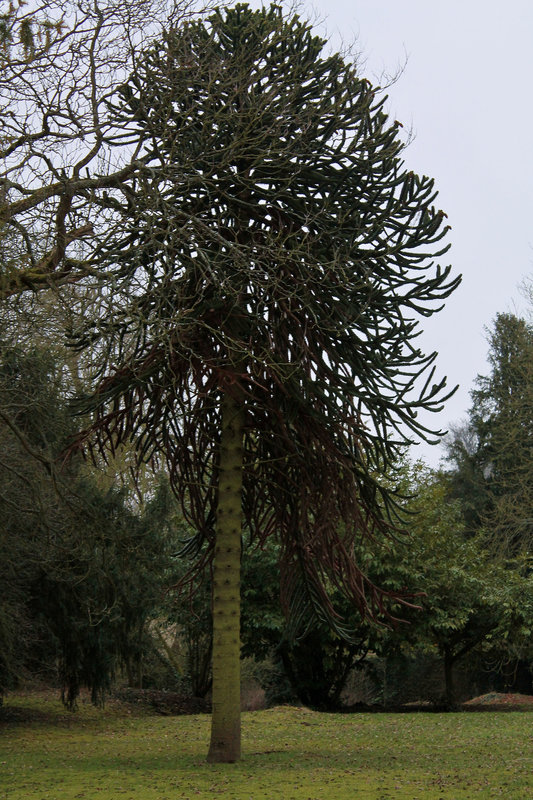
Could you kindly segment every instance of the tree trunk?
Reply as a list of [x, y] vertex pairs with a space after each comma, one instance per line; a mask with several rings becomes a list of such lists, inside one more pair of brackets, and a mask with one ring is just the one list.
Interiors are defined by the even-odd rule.
[[454, 710], [457, 706], [455, 691], [453, 668], [456, 659], [454, 658], [450, 649], [445, 647], [444, 652], [444, 665], [445, 687], [445, 701], [447, 710]]
[[241, 750], [240, 695], [240, 571], [242, 516], [241, 507], [244, 413], [243, 405], [226, 394], [222, 404], [222, 424], [220, 452], [217, 519], [213, 585], [212, 612], [213, 621], [212, 700], [211, 742], [207, 760], [212, 763], [234, 762], [240, 759]]

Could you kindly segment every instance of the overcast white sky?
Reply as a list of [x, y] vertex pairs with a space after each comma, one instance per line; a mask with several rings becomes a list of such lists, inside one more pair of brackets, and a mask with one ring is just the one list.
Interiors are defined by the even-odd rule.
[[[353, 41], [361, 54], [362, 72], [375, 84], [384, 84], [384, 77], [404, 68], [397, 82], [388, 89], [390, 114], [416, 135], [404, 155], [410, 169], [434, 178], [439, 194], [438, 204], [448, 215], [452, 248], [445, 260], [464, 276], [462, 285], [448, 301], [445, 310], [425, 321], [421, 343], [426, 351], [439, 351], [438, 368], [459, 390], [440, 415], [432, 415], [431, 422], [442, 428], [463, 419], [470, 404], [469, 392], [476, 374], [485, 372], [487, 346], [484, 329], [499, 311], [524, 310], [525, 304], [518, 290], [519, 283], [533, 272], [533, 0], [343, 0], [303, 0], [300, 15], [322, 19], [335, 46]], [[440, 447], [419, 446], [414, 453], [436, 467], [442, 452]], [[262, 3], [252, 0], [251, 5], [258, 8]]]

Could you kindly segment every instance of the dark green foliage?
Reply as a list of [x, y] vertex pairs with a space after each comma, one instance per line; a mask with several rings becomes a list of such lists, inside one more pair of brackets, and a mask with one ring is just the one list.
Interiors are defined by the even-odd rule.
[[221, 398], [229, 392], [245, 405], [244, 525], [253, 543], [262, 546], [272, 534], [280, 540], [281, 596], [299, 626], [317, 616], [342, 631], [329, 594], [334, 586], [362, 613], [381, 610], [385, 598], [354, 563], [354, 546], [362, 537], [387, 535], [398, 526], [395, 490], [380, 480], [411, 435], [432, 436], [416, 416], [421, 409], [436, 410], [445, 398], [444, 381], [434, 379], [434, 354], [424, 355], [416, 346], [420, 315], [432, 315], [459, 282], [433, 261], [446, 253], [444, 214], [436, 209], [434, 182], [404, 169], [399, 125], [385, 116], [383, 95], [358, 74], [356, 66], [339, 55], [330, 55], [305, 22], [275, 5], [257, 12], [242, 4], [213, 14], [208, 20], [168, 29], [162, 42], [138, 58], [136, 69], [112, 103], [118, 142], [134, 144], [147, 166], [120, 189], [95, 199], [117, 223], [97, 255], [113, 278], [113, 291], [101, 297], [98, 316], [81, 321], [73, 333], [74, 347], [99, 346], [100, 380], [82, 408], [97, 415], [80, 440], [102, 450], [133, 439], [141, 462], [156, 456], [166, 459], [172, 485], [196, 534], [190, 550], [204, 553], [199, 568], [213, 555], [219, 487], [217, 477]]
[[468, 534], [483, 539], [494, 560], [493, 575], [500, 574], [502, 582], [497, 601], [499, 614], [507, 610], [505, 641], [497, 637], [493, 649], [494, 674], [520, 668], [522, 672], [531, 674], [532, 655], [529, 644], [531, 625], [530, 586], [526, 583], [531, 573], [531, 552], [533, 537], [533, 329], [526, 320], [513, 314], [498, 314], [489, 332], [488, 374], [477, 376], [468, 421], [459, 436], [456, 431], [448, 444], [448, 456], [452, 467], [447, 474], [452, 496], [459, 499]]
[[54, 535], [50, 527], [57, 515], [54, 488], [53, 459], [64, 431], [64, 418], [58, 410], [58, 378], [52, 359], [36, 349], [24, 353], [21, 349], [3, 347], [0, 368], [0, 479], [1, 483], [0, 508], [2, 523], [0, 529], [0, 583], [2, 590], [0, 601], [0, 692], [13, 685], [23, 670], [24, 663], [35, 640], [35, 633], [27, 603], [29, 587], [35, 579], [42, 559]]
[[[59, 549], [55, 548], [52, 558], [45, 560], [33, 589], [33, 601], [36, 613], [43, 617], [53, 641], [65, 698], [70, 706], [74, 702], [81, 686], [89, 686], [94, 702], [100, 702], [113, 681], [117, 667], [124, 666], [130, 680], [142, 682], [142, 659], [150, 641], [147, 626], [161, 605], [164, 582], [169, 576], [170, 550], [173, 544], [168, 528], [169, 500], [163, 487], [140, 515], [129, 511], [121, 494], [117, 491], [99, 492], [92, 485], [79, 482], [76, 488], [76, 496], [64, 520], [64, 530]], [[67, 553], [68, 563], [55, 561]]]
[[[279, 655], [289, 682], [297, 698], [307, 706], [320, 710], [335, 710], [342, 707], [341, 694], [345, 688], [349, 675], [363, 660], [367, 654], [369, 632], [366, 626], [362, 626], [362, 633], [359, 642], [353, 637], [349, 644], [325, 626], [316, 626], [302, 639], [291, 643], [286, 639], [282, 641], [279, 647]], [[350, 622], [354, 621], [347, 617]]]
[[[197, 697], [204, 698], [211, 689], [212, 681], [211, 661], [213, 641], [211, 621], [211, 581], [209, 575], [205, 574], [200, 582], [190, 592], [173, 590], [168, 593], [163, 609], [163, 617], [161, 629], [157, 629], [156, 642], [160, 656], [173, 671], [183, 691]], [[174, 568], [174, 581], [179, 582], [191, 566], [190, 562], [179, 559]]]
[[44, 454], [54, 458], [65, 443], [66, 429], [66, 413], [58, 406], [65, 405], [61, 400], [61, 374], [52, 356], [37, 347], [27, 351], [21, 347], [3, 348], [0, 369], [0, 409], [4, 426], [13, 425], [30, 445], [40, 449]]
[[[211, 688], [211, 665], [212, 643], [211, 614], [211, 575], [207, 570], [190, 590], [172, 591], [168, 593], [163, 610], [164, 619], [157, 641], [159, 650], [169, 665], [174, 664], [181, 676], [181, 685], [195, 696], [204, 697]], [[241, 590], [242, 603], [241, 620], [241, 654], [243, 658], [251, 658], [258, 662], [268, 659], [277, 649], [282, 638], [285, 626], [279, 595], [279, 549], [273, 546], [263, 550], [244, 548]], [[183, 577], [190, 569], [194, 569], [194, 559], [179, 559], [175, 566], [175, 580], [183, 583]], [[163, 640], [166, 630], [167, 640]]]
[[250, 656], [259, 661], [267, 657], [273, 661], [275, 669], [266, 675], [265, 689], [268, 701], [283, 702], [294, 698], [308, 706], [321, 709], [337, 709], [342, 705], [340, 697], [350, 674], [365, 657], [374, 632], [370, 626], [362, 623], [357, 609], [348, 605], [339, 593], [333, 600], [345, 622], [355, 632], [349, 644], [325, 624], [318, 622], [311, 626], [307, 621], [299, 630], [295, 625], [296, 619], [284, 620], [279, 600], [279, 548], [272, 546], [265, 550], [248, 552], [243, 562], [241, 632], [243, 657]]
[[523, 319], [508, 313], [497, 315], [489, 335], [489, 374], [477, 376], [468, 422], [461, 435], [454, 434], [448, 445], [448, 457], [453, 466], [449, 476], [453, 495], [459, 498], [470, 530], [476, 530], [483, 526], [490, 534], [495, 551], [513, 556], [530, 552], [533, 539], [533, 393], [533, 328]]
[[496, 317], [489, 339], [489, 375], [477, 377], [477, 387], [472, 393], [472, 422], [479, 438], [479, 450], [485, 465], [484, 474], [493, 503], [486, 514], [486, 526], [490, 526], [496, 546], [511, 555], [531, 553], [533, 539], [533, 327], [524, 320], [511, 314], [501, 314]]
[[37, 349], [24, 353], [18, 348], [3, 348], [0, 370], [0, 436], [2, 441], [0, 510], [2, 517], [0, 532], [0, 581], [3, 589], [0, 604], [0, 693], [13, 686], [24, 673], [61, 681], [66, 702], [73, 706], [81, 684], [90, 687], [95, 702], [101, 700], [120, 664], [131, 669], [141, 663], [146, 644], [146, 624], [159, 606], [174, 544], [169, 529], [172, 506], [168, 490], [162, 484], [141, 515], [130, 510], [123, 492], [99, 490], [74, 459], [64, 466], [56, 459], [66, 444], [71, 423], [66, 409], [61, 371], [50, 356]]
[[[317, 708], [339, 708], [340, 696], [349, 674], [366, 654], [368, 641], [373, 635], [368, 626], [361, 626], [358, 611], [342, 605], [342, 597], [335, 598], [337, 606], [342, 609], [344, 619], [353, 628], [360, 627], [361, 633], [359, 640], [348, 644], [325, 625], [316, 625], [302, 638], [294, 628], [285, 621], [280, 602], [279, 548], [272, 545], [264, 550], [248, 549], [244, 550], [241, 592], [242, 601], [241, 624], [241, 657], [253, 659], [258, 665], [266, 661], [269, 666], [258, 667], [261, 682], [266, 692], [268, 702], [283, 702], [296, 698], [302, 703]], [[211, 593], [210, 582], [205, 575], [202, 583], [191, 596], [170, 594], [166, 608], [166, 625], [176, 625], [176, 649], [185, 680], [182, 684], [196, 696], [204, 697], [210, 687], [210, 659], [212, 643], [210, 620], [211, 612]]]
[[471, 536], [476, 534], [482, 526], [482, 522], [492, 506], [491, 494], [487, 479], [488, 473], [487, 465], [479, 446], [479, 438], [470, 420], [461, 425], [453, 426], [445, 441], [447, 461], [454, 466], [447, 473], [450, 499], [459, 501], [465, 525], [465, 535]]
[[260, 661], [270, 656], [278, 647], [283, 637], [285, 626], [285, 622], [280, 603], [280, 584], [279, 549], [272, 541], [266, 549], [247, 549], [243, 557], [241, 595], [242, 599], [241, 624], [242, 655]]
[[403, 624], [385, 636], [381, 651], [384, 655], [397, 651], [425, 653], [440, 657], [445, 681], [445, 696], [441, 699], [446, 707], [453, 708], [457, 701], [454, 684], [454, 675], [457, 665], [475, 652], [480, 656], [499, 653], [501, 659], [511, 658], [525, 646], [533, 624], [532, 583], [519, 563], [504, 563], [493, 558], [485, 535], [467, 536], [459, 503], [449, 500], [447, 481], [443, 476], [415, 468], [408, 477], [414, 497], [409, 509], [415, 513], [411, 522], [409, 540], [389, 545], [375, 562], [376, 578], [383, 585], [407, 585], [421, 593], [418, 599], [420, 610], [405, 611], [403, 615], [408, 624]]
[[206, 582], [194, 594], [190, 599], [191, 607], [182, 609], [181, 622], [182, 635], [185, 640], [186, 654], [187, 676], [190, 682], [190, 689], [194, 697], [205, 697], [211, 689], [212, 683], [212, 673], [211, 664], [213, 644], [213, 639], [211, 621], [211, 591], [210, 582]]

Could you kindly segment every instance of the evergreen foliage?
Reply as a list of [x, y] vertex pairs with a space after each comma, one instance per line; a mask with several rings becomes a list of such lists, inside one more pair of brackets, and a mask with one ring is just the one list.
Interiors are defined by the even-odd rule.
[[170, 580], [171, 552], [175, 545], [169, 525], [173, 503], [163, 484], [140, 515], [129, 508], [124, 494], [114, 490], [100, 491], [76, 459], [63, 466], [58, 459], [73, 429], [65, 399], [62, 371], [49, 354], [36, 348], [29, 351], [4, 347], [0, 367], [0, 434], [2, 445], [0, 511], [3, 519], [0, 531], [0, 578], [3, 588], [0, 603], [0, 693], [12, 688], [23, 675], [37, 675], [61, 684], [66, 704], [73, 707], [81, 685], [90, 687], [94, 702], [100, 702], [119, 665], [125, 666], [131, 674], [141, 664], [147, 645], [147, 624], [160, 605], [165, 580]]
[[446, 253], [444, 214], [436, 209], [434, 182], [404, 169], [399, 123], [389, 121], [383, 109], [385, 98], [364, 79], [351, 61], [325, 52], [325, 43], [298, 16], [273, 5], [258, 12], [239, 4], [203, 20], [168, 29], [161, 42], [138, 57], [133, 73], [109, 104], [115, 130], [109, 140], [134, 152], [145, 167], [93, 201], [114, 224], [95, 254], [113, 287], [99, 299], [98, 315], [73, 330], [73, 346], [99, 348], [99, 381], [81, 409], [95, 413], [95, 420], [79, 438], [101, 452], [127, 440], [134, 440], [140, 461], [164, 457], [185, 517], [197, 533], [189, 548], [199, 553], [199, 570], [214, 555], [214, 663], [221, 674], [214, 682], [212, 760], [236, 760], [240, 755], [238, 700], [239, 572], [241, 524], [253, 542], [262, 545], [274, 534], [280, 542], [281, 596], [297, 630], [304, 633], [318, 617], [346, 636], [330, 597], [334, 586], [363, 614], [383, 611], [385, 594], [367, 579], [354, 558], [354, 544], [364, 537], [389, 535], [399, 526], [395, 493], [379, 481], [412, 435], [432, 438], [417, 417], [419, 410], [438, 410], [446, 398], [445, 381], [434, 379], [435, 353], [424, 355], [416, 345], [420, 316], [432, 315], [460, 282], [434, 261]]
[[[140, 460], [164, 454], [185, 515], [198, 534], [191, 546], [210, 556], [214, 547], [222, 396], [229, 395], [244, 407], [243, 511], [246, 529], [261, 544], [275, 531], [282, 543], [283, 593], [287, 606], [304, 621], [311, 609], [337, 624], [325, 587], [327, 574], [361, 609], [382, 607], [380, 591], [365, 583], [351, 556], [352, 541], [367, 533], [386, 533], [396, 524], [394, 495], [377, 480], [412, 434], [431, 435], [417, 419], [417, 411], [441, 407], [444, 381], [433, 382], [434, 353], [425, 357], [414, 343], [420, 314], [430, 315], [459, 282], [431, 261], [445, 252], [443, 213], [434, 209], [434, 182], [404, 170], [398, 123], [389, 123], [383, 110], [384, 98], [339, 55], [325, 56], [323, 43], [298, 16], [287, 16], [276, 6], [256, 12], [241, 5], [200, 22], [169, 30], [161, 44], [144, 55], [114, 106], [118, 140], [139, 144], [151, 165], [142, 178], [101, 202], [123, 218], [121, 233], [101, 245], [114, 279], [112, 296], [73, 335], [77, 348], [99, 344], [101, 381], [84, 407], [94, 409], [98, 417], [82, 438], [104, 449], [130, 437], [136, 441]], [[338, 539], [338, 519], [345, 520], [345, 540]]]
[[533, 539], [533, 329], [527, 321], [513, 314], [498, 314], [489, 333], [489, 374], [477, 376], [468, 423], [461, 436], [456, 434], [448, 444], [448, 456], [454, 467], [449, 473], [453, 493], [460, 498], [472, 531], [483, 526], [491, 537], [495, 551], [506, 556], [531, 555]]

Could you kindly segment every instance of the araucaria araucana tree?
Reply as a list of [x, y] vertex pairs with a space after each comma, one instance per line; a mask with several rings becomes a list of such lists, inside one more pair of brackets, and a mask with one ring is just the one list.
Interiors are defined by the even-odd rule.
[[200, 567], [214, 556], [213, 605], [213, 720], [209, 761], [234, 761], [240, 757], [239, 672], [239, 570], [243, 532], [260, 546], [272, 535], [280, 542], [282, 597], [300, 634], [313, 614], [341, 626], [327, 589], [336, 586], [364, 613], [382, 611], [386, 594], [366, 579], [353, 557], [353, 544], [361, 537], [387, 535], [397, 527], [395, 496], [378, 481], [411, 435], [431, 436], [416, 416], [419, 410], [436, 410], [445, 398], [445, 381], [432, 382], [435, 354], [423, 355], [415, 344], [419, 314], [430, 316], [460, 281], [432, 262], [445, 252], [443, 213], [434, 209], [434, 182], [404, 169], [398, 123], [390, 123], [382, 107], [386, 99], [358, 74], [355, 64], [337, 54], [331, 55], [306, 22], [274, 5], [256, 12], [242, 4], [175, 29], [170, 27], [161, 43], [144, 54], [111, 107], [117, 131], [114, 142], [136, 147], [145, 168], [137, 177], [99, 199], [107, 214], [112, 209], [116, 224], [98, 254], [112, 278], [112, 291], [101, 299], [95, 319], [85, 320], [73, 337], [78, 347], [96, 345], [101, 356], [98, 384], [85, 406], [95, 412], [94, 424], [79, 438], [105, 449], [127, 438], [136, 441], [140, 460], [164, 455], [185, 515], [198, 533], [189, 548], [198, 550]]

